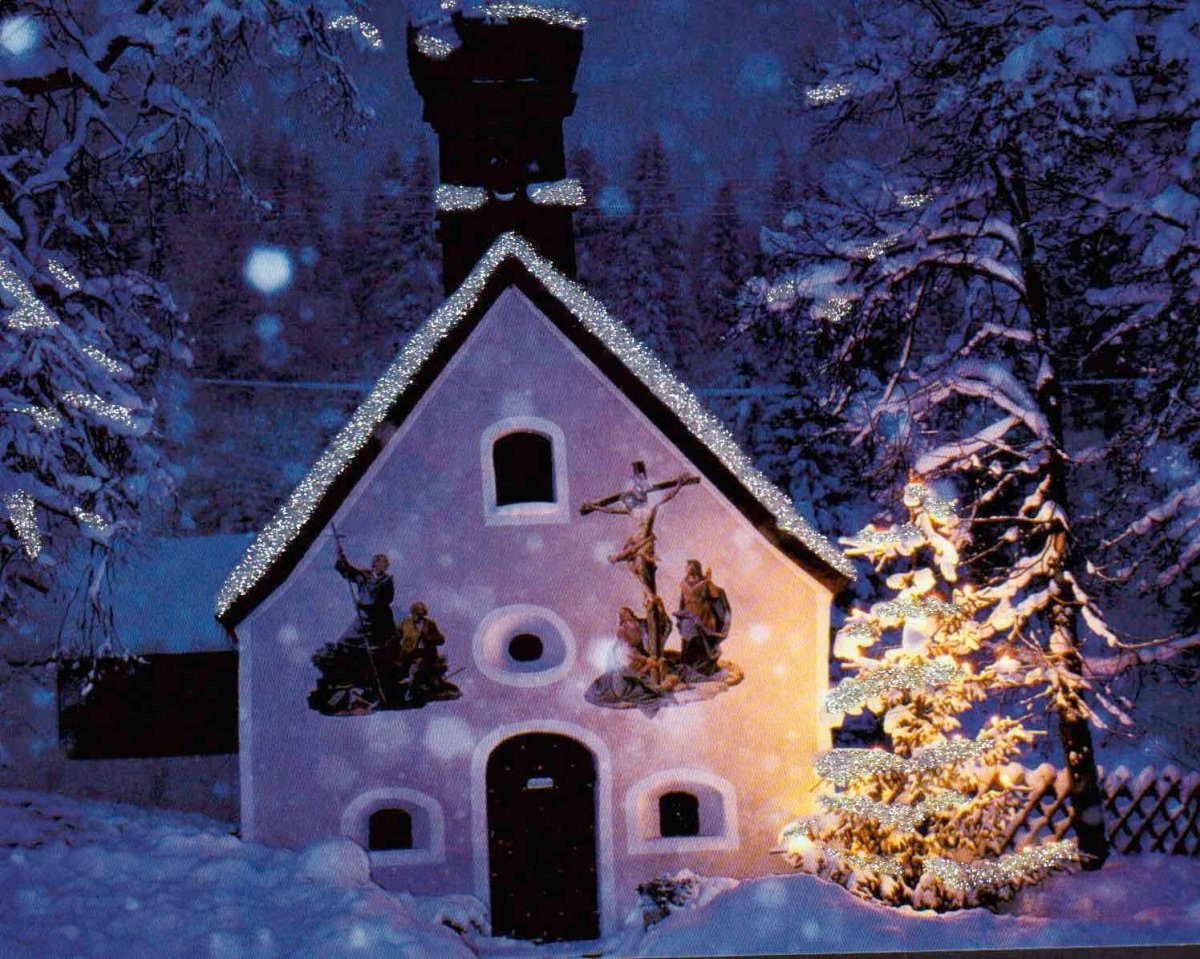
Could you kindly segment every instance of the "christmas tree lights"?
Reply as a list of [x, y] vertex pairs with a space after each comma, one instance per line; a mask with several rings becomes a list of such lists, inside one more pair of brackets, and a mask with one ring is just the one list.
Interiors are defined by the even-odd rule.
[[[837, 748], [818, 758], [813, 771], [838, 791], [819, 797], [824, 812], [792, 822], [781, 834], [782, 852], [795, 867], [830, 877], [862, 896], [889, 903], [942, 910], [993, 903], [1080, 857], [1073, 840], [1040, 845], [997, 857], [1011, 836], [1010, 826], [1023, 810], [1023, 796], [990, 769], [1013, 761], [1037, 733], [1026, 729], [1020, 719], [995, 714], [979, 722], [993, 691], [1031, 685], [1030, 676], [1002, 661], [988, 662], [986, 611], [970, 588], [958, 584], [956, 539], [962, 539], [955, 503], [914, 482], [904, 489], [909, 522], [885, 531], [869, 529], [845, 541], [881, 568], [903, 556], [906, 569], [886, 579], [895, 596], [853, 613], [839, 633], [834, 653], [847, 661], [848, 676], [825, 699], [830, 713], [868, 709], [881, 714], [891, 748]], [[975, 736], [967, 735], [964, 720], [974, 709]]]

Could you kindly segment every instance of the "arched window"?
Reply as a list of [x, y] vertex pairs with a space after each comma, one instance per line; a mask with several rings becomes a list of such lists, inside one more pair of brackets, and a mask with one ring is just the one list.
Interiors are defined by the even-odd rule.
[[378, 809], [369, 817], [368, 828], [368, 849], [372, 851], [395, 850], [407, 850], [413, 848], [413, 826], [411, 813], [403, 809], [393, 808]]
[[660, 837], [696, 836], [700, 834], [700, 810], [698, 797], [692, 793], [680, 791], [672, 791], [662, 795], [658, 798]]
[[631, 786], [624, 797], [627, 822], [628, 850], [632, 855], [702, 851], [735, 850], [740, 848], [736, 793], [731, 783], [710, 771], [692, 768], [659, 770]]
[[552, 438], [529, 430], [505, 434], [497, 438], [492, 447], [492, 456], [495, 481], [496, 505], [500, 507], [523, 503], [555, 503], [555, 476]]

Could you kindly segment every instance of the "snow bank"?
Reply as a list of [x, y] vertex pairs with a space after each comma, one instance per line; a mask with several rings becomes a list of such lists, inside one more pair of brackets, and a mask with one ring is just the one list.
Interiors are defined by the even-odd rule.
[[40, 793], [0, 791], [0, 938], [4, 959], [46, 959], [119, 956], [123, 959], [316, 959], [472, 959], [458, 935], [433, 919], [441, 913], [433, 904], [388, 894], [370, 882], [365, 853], [348, 840], [325, 840], [299, 853], [240, 842], [226, 824], [195, 814], [162, 812], [123, 805], [76, 801]]
[[606, 942], [539, 946], [486, 937], [486, 919], [479, 901], [467, 896], [430, 898], [388, 894], [369, 880], [365, 853], [347, 839], [322, 840], [297, 853], [239, 841], [228, 825], [197, 814], [167, 812], [26, 792], [0, 791], [0, 937], [4, 959], [112, 959], [431, 959], [472, 959], [475, 955], [548, 959], [598, 952], [624, 956], [698, 956], [830, 952], [857, 953], [973, 947], [996, 948], [1179, 943], [1200, 940], [1200, 859], [1159, 855], [1114, 856], [1099, 873], [1060, 874], [1020, 894], [1001, 916], [980, 909], [941, 915], [884, 907], [858, 900], [841, 887], [802, 873], [736, 882], [698, 877], [703, 893], [643, 934], [637, 921]]
[[980, 909], [944, 914], [890, 908], [859, 900], [832, 883], [802, 874], [753, 879], [717, 897], [705, 908], [674, 913], [642, 937], [636, 956], [698, 956], [828, 952], [851, 953], [953, 949], [969, 944], [973, 948], [1000, 949], [1094, 945], [1137, 945], [1194, 942], [1200, 939], [1200, 859], [1156, 855], [1133, 857], [1116, 856], [1098, 873], [1061, 874], [1022, 893], [1009, 907], [1010, 915], [999, 915]]

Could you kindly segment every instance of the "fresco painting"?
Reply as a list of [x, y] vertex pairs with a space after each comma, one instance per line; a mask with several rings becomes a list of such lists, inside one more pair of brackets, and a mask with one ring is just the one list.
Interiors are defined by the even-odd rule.
[[[726, 591], [714, 583], [712, 571], [695, 558], [687, 561], [676, 611], [669, 615], [657, 583], [658, 564], [656, 522], [658, 511], [688, 487], [700, 484], [700, 477], [685, 472], [675, 478], [650, 484], [643, 461], [634, 461], [630, 488], [581, 505], [580, 513], [585, 516], [598, 512], [632, 517], [636, 526], [618, 552], [608, 557], [609, 564], [625, 564], [640, 585], [642, 616], [629, 605], [618, 609], [617, 639], [604, 672], [588, 688], [584, 696], [594, 705], [617, 709], [637, 708], [651, 716], [661, 708], [712, 697], [741, 682], [744, 674], [736, 664], [720, 657], [721, 645], [729, 636], [733, 615]], [[674, 630], [678, 636], [678, 648], [667, 648]]]
[[451, 670], [442, 651], [446, 641], [424, 602], [416, 601], [409, 606], [409, 615], [397, 624], [391, 607], [396, 593], [387, 553], [376, 553], [367, 569], [350, 564], [337, 534], [336, 572], [348, 585], [355, 614], [354, 623], [340, 639], [326, 644], [311, 658], [321, 677], [307, 699], [311, 708], [329, 715], [366, 715], [380, 710], [420, 708], [430, 702], [452, 700], [461, 697], [461, 690], [450, 680]]

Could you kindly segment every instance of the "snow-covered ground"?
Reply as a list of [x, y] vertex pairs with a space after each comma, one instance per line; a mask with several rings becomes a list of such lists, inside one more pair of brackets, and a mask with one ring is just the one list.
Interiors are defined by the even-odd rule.
[[1200, 858], [1160, 856], [1114, 857], [1099, 874], [1060, 875], [1022, 894], [1006, 916], [979, 910], [941, 916], [876, 906], [854, 898], [839, 887], [802, 874], [709, 884], [705, 906], [679, 911], [645, 932], [635, 923], [605, 942], [538, 946], [485, 938], [477, 927], [480, 905], [469, 897], [423, 898], [387, 893], [370, 882], [365, 854], [348, 840], [330, 840], [296, 852], [240, 842], [227, 824], [198, 815], [74, 800], [42, 793], [0, 791], [0, 937], [4, 959], [73, 959], [77, 957], [180, 959], [443, 959], [605, 956], [699, 956], [821, 952], [863, 953], [929, 949], [1180, 943], [1200, 941]]
[[351, 959], [451, 959], [474, 956], [454, 931], [432, 919], [416, 900], [387, 894], [371, 882], [365, 853], [348, 840], [327, 842], [298, 853], [239, 841], [227, 825], [200, 815], [149, 810], [132, 806], [71, 800], [46, 794], [3, 791], [0, 795], [0, 949], [4, 959], [71, 959], [78, 957], [145, 959]]

